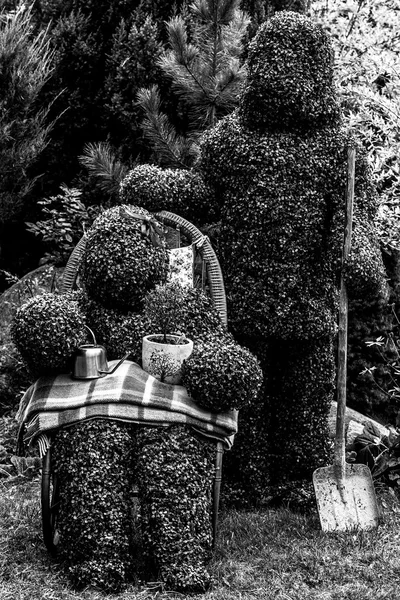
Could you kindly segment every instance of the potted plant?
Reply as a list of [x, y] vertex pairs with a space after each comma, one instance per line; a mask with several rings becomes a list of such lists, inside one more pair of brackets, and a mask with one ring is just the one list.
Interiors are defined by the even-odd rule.
[[162, 381], [174, 384], [181, 383], [181, 365], [191, 354], [193, 350], [193, 341], [180, 332], [181, 315], [185, 300], [185, 290], [181, 285], [175, 282], [158, 285], [146, 295], [144, 302], [144, 313], [151, 324], [156, 333], [144, 337], [142, 347], [142, 368]]

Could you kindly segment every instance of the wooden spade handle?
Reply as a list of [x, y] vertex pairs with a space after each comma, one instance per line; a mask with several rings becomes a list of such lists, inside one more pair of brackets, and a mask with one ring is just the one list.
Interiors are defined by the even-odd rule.
[[339, 477], [343, 482], [345, 474], [345, 421], [346, 399], [347, 359], [347, 339], [348, 317], [348, 296], [343, 274], [344, 264], [350, 253], [351, 245], [354, 192], [355, 160], [355, 148], [349, 147], [348, 152], [346, 203], [345, 228], [340, 283], [340, 289], [338, 323], [338, 355], [337, 378], [337, 414], [335, 444], [334, 464], [338, 472]]

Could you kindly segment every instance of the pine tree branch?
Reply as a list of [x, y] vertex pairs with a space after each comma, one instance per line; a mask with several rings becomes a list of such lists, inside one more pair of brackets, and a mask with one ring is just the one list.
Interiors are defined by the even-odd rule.
[[188, 168], [194, 161], [196, 154], [194, 144], [195, 140], [192, 136], [184, 137], [178, 134], [165, 115], [161, 111], [161, 102], [159, 92], [157, 86], [153, 86], [149, 89], [140, 89], [138, 93], [138, 103], [144, 111], [146, 115], [142, 125], [144, 133], [150, 142], [161, 163], [165, 166], [176, 168]]
[[106, 142], [101, 142], [97, 143], [89, 143], [85, 145], [82, 155], [78, 157], [81, 164], [86, 167], [88, 171], [97, 181], [98, 188], [107, 193], [113, 196], [118, 193], [120, 183], [126, 175], [128, 171], [127, 167], [119, 161], [110, 145]]

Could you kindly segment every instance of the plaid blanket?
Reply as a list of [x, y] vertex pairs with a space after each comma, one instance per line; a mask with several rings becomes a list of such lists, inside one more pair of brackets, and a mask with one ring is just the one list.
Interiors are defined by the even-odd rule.
[[[138, 364], [126, 360], [114, 373], [102, 378], [91, 380], [74, 380], [67, 374], [41, 377], [26, 391], [21, 401], [17, 417], [20, 424], [21, 437], [24, 443], [32, 444], [44, 439], [55, 430], [82, 421], [99, 418], [156, 426], [162, 426], [179, 423], [191, 426], [198, 432], [213, 439], [224, 442], [226, 448], [230, 448], [233, 442], [233, 437], [237, 430], [237, 411], [214, 413], [200, 408], [188, 394], [186, 388], [182, 386], [162, 383], [142, 370]], [[109, 368], [113, 367], [117, 361], [110, 361]]]

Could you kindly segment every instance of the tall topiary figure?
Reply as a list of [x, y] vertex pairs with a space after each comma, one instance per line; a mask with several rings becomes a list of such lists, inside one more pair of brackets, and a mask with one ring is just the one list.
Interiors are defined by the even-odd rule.
[[[264, 365], [265, 387], [262, 413], [257, 418], [252, 409], [242, 413], [241, 442], [235, 448], [235, 471], [232, 464], [232, 478], [237, 471], [237, 459], [243, 464], [242, 484], [255, 483], [261, 469], [272, 486], [282, 486], [288, 480], [309, 478], [313, 470], [327, 461], [329, 451], [327, 418], [334, 391], [334, 359], [333, 344], [336, 328], [337, 285], [343, 237], [347, 146], [354, 143], [342, 127], [333, 84], [333, 54], [327, 34], [306, 16], [292, 12], [279, 12], [261, 28], [249, 48], [248, 77], [238, 112], [225, 119], [205, 135], [202, 146], [202, 169], [208, 182], [212, 182], [221, 200], [221, 253], [228, 294], [232, 331], [258, 354]], [[380, 293], [385, 270], [371, 224], [375, 209], [375, 197], [364, 158], [358, 150], [354, 236], [354, 251], [347, 267], [349, 287], [354, 296]], [[259, 459], [257, 438], [264, 442], [265, 455]], [[253, 450], [246, 439], [254, 437], [256, 431]]]
[[[260, 358], [264, 373], [263, 401], [242, 410], [239, 431], [233, 452], [227, 458], [225, 472], [230, 482], [229, 499], [255, 504], [279, 490], [289, 490], [295, 480], [310, 480], [312, 471], [327, 462], [329, 456], [328, 415], [334, 392], [335, 361], [333, 348], [336, 331], [337, 289], [343, 239], [348, 146], [355, 143], [343, 128], [333, 82], [333, 53], [328, 35], [308, 17], [292, 11], [280, 11], [264, 24], [249, 46], [247, 79], [238, 110], [221, 120], [204, 134], [201, 145], [200, 171], [207, 186], [215, 191], [215, 200], [203, 214], [204, 221], [220, 220], [219, 249], [227, 290], [230, 327], [235, 336]], [[354, 297], [378, 294], [383, 290], [384, 268], [372, 224], [376, 208], [376, 200], [363, 153], [357, 149], [354, 249], [346, 268], [348, 286]], [[154, 198], [147, 189], [154, 210]], [[141, 191], [139, 185], [130, 193]]]

